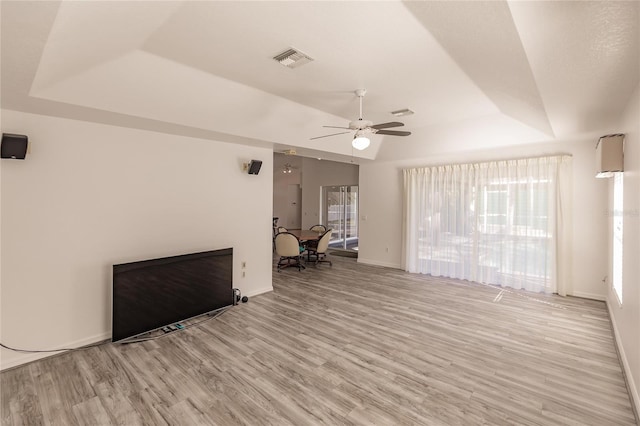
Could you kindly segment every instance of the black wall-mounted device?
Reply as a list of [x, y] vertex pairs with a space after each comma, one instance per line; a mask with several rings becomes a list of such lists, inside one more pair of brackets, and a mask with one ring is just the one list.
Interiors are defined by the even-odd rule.
[[7, 133], [3, 133], [0, 145], [0, 158], [17, 159], [25, 159], [27, 151], [28, 143], [28, 137], [25, 135], [11, 134]]
[[250, 164], [249, 162], [248, 174], [253, 174], [258, 175], [262, 164], [262, 161], [258, 160], [251, 160]]

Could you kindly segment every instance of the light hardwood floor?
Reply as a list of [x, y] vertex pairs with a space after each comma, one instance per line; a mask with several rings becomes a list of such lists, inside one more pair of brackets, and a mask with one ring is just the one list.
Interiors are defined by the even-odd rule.
[[331, 256], [334, 266], [322, 265], [298, 272], [296, 268], [273, 274], [274, 292], [251, 298], [249, 303], [236, 306], [218, 318], [153, 341], [125, 345], [111, 344], [63, 354], [0, 373], [3, 425], [37, 424], [82, 425], [122, 424], [229, 425], [316, 425], [404, 425], [636, 425], [616, 352], [604, 302], [524, 293], [461, 281], [408, 274], [398, 270], [357, 264], [354, 259]]

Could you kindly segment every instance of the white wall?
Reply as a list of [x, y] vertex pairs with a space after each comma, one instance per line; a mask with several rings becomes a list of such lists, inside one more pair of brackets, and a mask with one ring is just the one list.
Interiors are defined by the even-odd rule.
[[[111, 329], [110, 318], [111, 264], [226, 247], [234, 247], [234, 286], [249, 296], [272, 290], [271, 216], [272, 212], [272, 150], [3, 110], [1, 131], [29, 135], [31, 150], [25, 161], [2, 160], [1, 181], [1, 230], [1, 342], [17, 348], [44, 349], [82, 345], [109, 338]], [[1, 368], [6, 368], [41, 357], [2, 350]], [[242, 163], [252, 159], [263, 160], [262, 172], [256, 176], [242, 171]], [[247, 261], [246, 277], [242, 278], [241, 261]]]
[[[618, 132], [625, 133], [624, 164], [624, 194], [623, 198], [624, 204], [623, 213], [623, 304], [620, 305], [609, 281], [609, 290], [607, 296], [607, 301], [619, 350], [637, 412], [640, 413], [640, 257], [640, 130], [639, 126], [640, 112], [640, 85], [635, 91], [625, 111]], [[609, 226], [608, 241], [612, 241], [611, 226]], [[608, 208], [610, 212], [613, 206], [611, 195]], [[613, 272], [608, 272], [610, 278]], [[608, 218], [610, 225], [612, 218]]]
[[355, 164], [335, 162], [333, 161], [320, 160], [313, 158], [302, 158], [302, 229], [307, 229], [316, 224], [321, 223], [320, 214], [321, 187], [326, 186], [349, 185], [358, 185], [359, 166]]
[[[301, 185], [301, 179], [302, 157], [273, 153], [273, 217], [279, 217], [278, 226], [291, 227], [293, 223], [299, 222], [301, 218], [289, 218], [290, 208], [288, 193], [289, 185]], [[283, 173], [283, 169], [286, 163], [292, 165], [291, 173]]]
[[401, 264], [402, 248], [402, 202], [403, 186], [402, 169], [404, 162], [393, 162], [373, 163], [360, 166], [359, 186], [360, 196], [360, 209], [358, 262], [403, 269]]
[[[606, 253], [607, 240], [606, 231], [607, 182], [594, 178], [595, 162], [594, 139], [569, 142], [557, 142], [541, 145], [525, 145], [517, 147], [473, 152], [449, 152], [407, 161], [394, 161], [366, 164], [360, 166], [360, 229], [359, 262], [399, 268], [403, 269], [402, 260], [402, 195], [403, 191], [402, 168], [451, 163], [458, 163], [565, 153], [573, 156], [574, 189], [573, 194], [573, 290], [568, 294], [604, 300], [606, 296], [606, 287], [601, 281], [608, 272]], [[362, 216], [368, 217], [363, 221]]]

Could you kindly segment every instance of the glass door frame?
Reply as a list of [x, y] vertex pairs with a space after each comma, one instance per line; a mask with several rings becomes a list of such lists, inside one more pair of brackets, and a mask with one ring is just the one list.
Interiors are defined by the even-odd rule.
[[322, 222], [328, 229], [330, 228], [334, 230], [330, 243], [330, 248], [335, 249], [352, 251], [356, 251], [358, 246], [358, 237], [359, 225], [358, 221], [359, 211], [359, 190], [358, 185], [333, 185], [333, 186], [322, 186]]

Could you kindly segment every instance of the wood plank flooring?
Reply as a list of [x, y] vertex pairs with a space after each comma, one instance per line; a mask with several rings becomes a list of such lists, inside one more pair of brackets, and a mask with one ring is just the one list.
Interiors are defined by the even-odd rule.
[[636, 425], [616, 352], [606, 308], [602, 302], [513, 291], [456, 280], [414, 275], [391, 269], [357, 264], [354, 259], [331, 256], [333, 263], [303, 270], [287, 269], [273, 275], [274, 292], [254, 297], [214, 319], [152, 341], [125, 345], [107, 343], [100, 346], [55, 356], [0, 373], [2, 425], [166, 425], [484, 425]]

